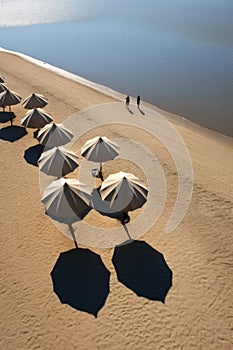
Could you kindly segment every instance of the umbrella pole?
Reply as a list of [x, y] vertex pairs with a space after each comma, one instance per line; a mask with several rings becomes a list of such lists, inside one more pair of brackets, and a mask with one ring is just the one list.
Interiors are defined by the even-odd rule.
[[125, 210], [122, 214], [121, 222], [124, 229], [127, 235], [129, 240], [131, 241], [132, 239], [130, 235], [127, 227], [126, 224], [130, 222], [130, 218], [127, 212]]
[[127, 235], [129, 240], [131, 241], [132, 239], [130, 235], [127, 227], [126, 224], [122, 224], [123, 227]]
[[69, 224], [70, 233], [71, 233], [74, 243], [76, 248], [78, 249], [78, 247], [74, 232], [73, 228], [71, 224]]
[[101, 181], [105, 180], [103, 179], [102, 166], [102, 162], [100, 162], [100, 169], [99, 173]]

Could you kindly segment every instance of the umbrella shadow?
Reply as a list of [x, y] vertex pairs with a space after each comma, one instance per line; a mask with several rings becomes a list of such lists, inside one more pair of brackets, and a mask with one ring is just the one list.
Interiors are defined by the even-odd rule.
[[114, 219], [120, 221], [125, 232], [127, 236], [127, 240], [123, 243], [125, 244], [129, 244], [128, 243], [133, 241], [133, 240], [130, 235], [128, 228], [126, 225], [130, 222], [130, 217], [127, 211], [124, 209], [120, 211], [115, 211], [115, 208], [112, 208], [110, 202], [106, 201], [103, 201], [99, 193], [100, 187], [92, 190], [92, 197], [91, 204], [92, 208], [98, 212], [103, 216], [106, 216], [112, 219]]
[[28, 148], [24, 153], [24, 158], [26, 161], [26, 162], [30, 164], [38, 167], [38, 163], [37, 163], [40, 157], [43, 152], [45, 147], [43, 145], [39, 144]]
[[113, 256], [112, 261], [116, 271], [119, 283], [120, 282], [140, 296], [147, 298], [147, 299], [160, 301], [164, 303], [167, 294], [172, 285], [172, 272], [161, 253], [156, 250], [145, 242], [141, 241], [135, 241], [130, 244], [116, 247]]
[[103, 263], [99, 255], [87, 249], [77, 248], [79, 249], [74, 249], [61, 253], [51, 273], [51, 276], [53, 284], [53, 290], [57, 295], [61, 303], [69, 305], [77, 310], [89, 313], [97, 317], [99, 311], [105, 304], [109, 291], [109, 287], [110, 273]]
[[27, 133], [26, 129], [24, 127], [16, 126], [12, 125], [14, 126], [9, 126], [5, 127], [0, 130], [0, 139], [4, 140], [5, 141], [14, 142], [20, 139], [26, 135]]
[[37, 140], [38, 135], [40, 130], [38, 129], [36, 129], [33, 133], [33, 138], [35, 138]]
[[13, 119], [17, 118], [16, 117], [16, 115], [12, 112], [0, 111], [0, 122], [3, 123], [10, 121], [11, 121], [11, 126], [13, 123]]
[[96, 188], [94, 188], [91, 194], [91, 205], [93, 209], [94, 209], [102, 215], [105, 216], [121, 221], [123, 226], [130, 221], [130, 218], [127, 213], [123, 210], [119, 211], [119, 208], [116, 212], [115, 208], [111, 207], [111, 203], [107, 201], [102, 200], [100, 193], [99, 194], [100, 187]]
[[91, 205], [93, 209], [94, 209], [101, 214], [101, 215], [110, 217], [111, 218], [117, 218], [117, 213], [115, 213], [112, 209], [111, 211], [110, 203], [106, 202], [108, 201], [103, 201], [101, 197], [99, 192], [100, 188], [100, 185], [98, 188], [94, 188], [91, 194]]

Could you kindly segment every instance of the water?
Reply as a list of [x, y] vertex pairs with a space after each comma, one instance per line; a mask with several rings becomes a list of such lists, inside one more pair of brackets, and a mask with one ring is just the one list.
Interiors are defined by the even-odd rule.
[[137, 0], [120, 0], [116, 2], [109, 0], [59, 0], [54, 1], [2, 0], [0, 20], [0, 46], [27, 54], [96, 82], [133, 96], [140, 94], [142, 99], [167, 110], [183, 116], [197, 123], [233, 137], [233, 2], [229, 0], [156, 0], [145, 0], [141, 3]]

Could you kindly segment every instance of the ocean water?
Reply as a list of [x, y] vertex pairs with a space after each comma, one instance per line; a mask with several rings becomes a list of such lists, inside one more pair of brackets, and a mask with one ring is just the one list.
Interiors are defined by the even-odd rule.
[[233, 0], [146, 0], [142, 1], [134, 0], [117, 1], [107, 0], [42, 0], [38, 1], [20, 0], [0, 0], [0, 46], [10, 50], [18, 51], [47, 62], [98, 83], [133, 96], [140, 94], [143, 100], [154, 104], [165, 110], [173, 112], [204, 126], [233, 137]]

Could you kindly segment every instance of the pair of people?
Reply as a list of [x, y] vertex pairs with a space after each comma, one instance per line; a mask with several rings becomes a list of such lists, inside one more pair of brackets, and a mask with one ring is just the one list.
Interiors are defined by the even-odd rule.
[[[139, 109], [141, 99], [139, 95], [137, 97], [137, 105]], [[126, 100], [126, 105], [128, 106], [130, 102], [130, 98], [129, 95], [127, 95]]]

